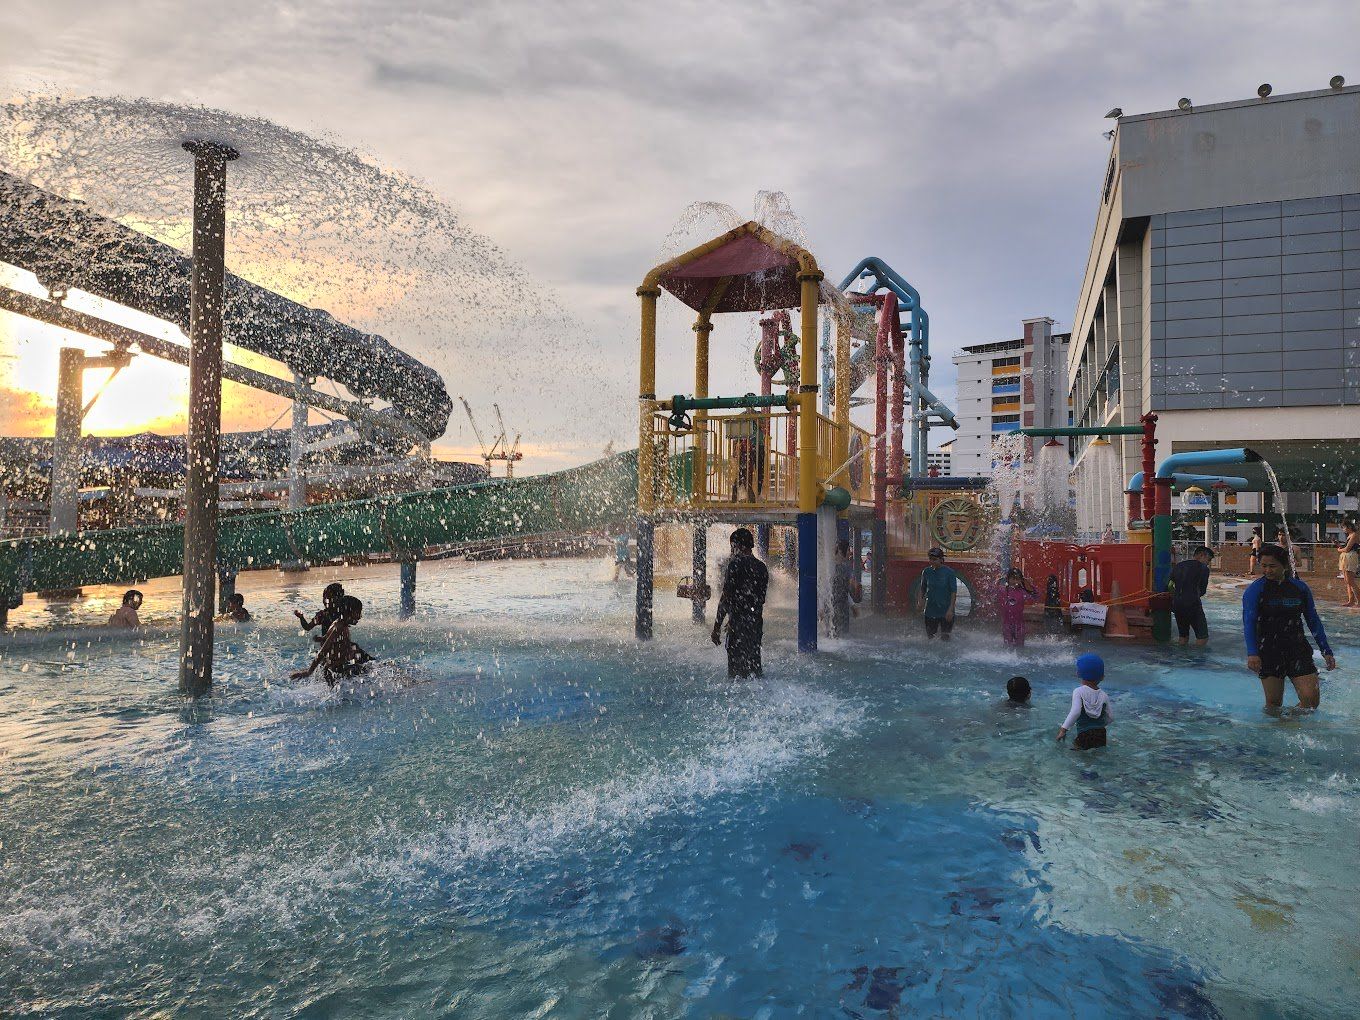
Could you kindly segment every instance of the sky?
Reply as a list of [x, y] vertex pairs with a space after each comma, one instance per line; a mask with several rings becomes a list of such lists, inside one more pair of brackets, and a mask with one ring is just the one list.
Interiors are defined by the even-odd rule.
[[[834, 280], [867, 254], [882, 257], [917, 287], [932, 320], [933, 389], [949, 403], [955, 379], [950, 357], [960, 346], [1019, 336], [1021, 319], [1042, 315], [1071, 322], [1108, 152], [1106, 110], [1119, 105], [1129, 114], [1171, 108], [1182, 95], [1200, 104], [1250, 97], [1264, 81], [1278, 94], [1324, 87], [1334, 73], [1356, 80], [1360, 6], [1351, 2], [1235, 3], [948, 0], [871, 5], [675, 0], [666, 4], [313, 0], [307, 4], [10, 0], [0, 7], [0, 99], [40, 89], [75, 96], [136, 96], [219, 108], [328, 138], [425, 184], [516, 261], [573, 321], [580, 344], [576, 386], [565, 391], [531, 357], [506, 364], [495, 383], [475, 367], [498, 352], [459, 349], [440, 361], [451, 394], [465, 393], [490, 422], [489, 401], [501, 400], [512, 430], [523, 431], [528, 470], [551, 469], [635, 444], [636, 288], [686, 208], [697, 200], [728, 203], [746, 218], [758, 190], [782, 190], [804, 222], [809, 246]], [[49, 428], [57, 345], [0, 312], [0, 433], [41, 434]], [[93, 431], [176, 430], [184, 403], [173, 395], [182, 370], [139, 366], [109, 386], [107, 407], [89, 420]], [[724, 331], [714, 332], [714, 393], [754, 390], [749, 323]], [[692, 340], [685, 317], [663, 310], [659, 391], [691, 390]], [[227, 427], [265, 427], [283, 408], [275, 400], [227, 393]], [[459, 412], [436, 449], [449, 456], [475, 454], [475, 441]]]

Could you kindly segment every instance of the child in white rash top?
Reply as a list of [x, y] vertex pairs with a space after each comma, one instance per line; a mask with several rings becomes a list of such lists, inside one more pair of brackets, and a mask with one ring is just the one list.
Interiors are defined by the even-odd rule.
[[1081, 750], [1106, 746], [1107, 742], [1106, 726], [1113, 720], [1109, 696], [1098, 688], [1104, 677], [1104, 663], [1100, 656], [1088, 652], [1076, 659], [1076, 672], [1082, 684], [1073, 690], [1071, 708], [1058, 733], [1057, 740], [1062, 741], [1074, 726], [1077, 734], [1073, 746]]

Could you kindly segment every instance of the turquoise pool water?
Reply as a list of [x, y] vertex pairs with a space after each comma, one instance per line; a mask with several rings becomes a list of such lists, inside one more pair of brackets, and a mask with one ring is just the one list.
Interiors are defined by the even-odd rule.
[[[219, 690], [209, 707], [186, 713], [173, 693], [177, 591], [148, 584], [148, 634], [138, 638], [77, 629], [113, 609], [102, 588], [72, 608], [27, 604], [13, 622], [47, 629], [0, 638], [0, 1012], [20, 1016], [978, 1016], [1352, 1017], [1360, 987], [1360, 695], [1360, 620], [1327, 612], [1343, 668], [1323, 679], [1323, 711], [1305, 720], [1267, 720], [1230, 628], [1235, 606], [1225, 594], [1211, 606], [1211, 650], [1105, 646], [1117, 718], [1109, 749], [1082, 755], [1052, 743], [1071, 691], [1072, 639], [1041, 638], [1014, 654], [988, 632], [963, 630], [952, 645], [933, 645], [893, 622], [835, 643], [812, 661], [793, 652], [790, 591], [776, 591], [763, 683], [728, 685], [720, 653], [687, 620], [688, 603], [662, 602], [657, 641], [640, 647], [631, 638], [631, 590], [602, 562], [423, 564], [418, 619], [398, 623], [395, 568], [346, 571], [346, 586], [369, 605], [357, 636], [395, 666], [349, 697], [284, 679], [308, 652], [286, 611], [336, 575], [320, 570], [286, 586], [277, 575], [247, 575], [241, 586], [259, 622], [219, 632]], [[1004, 679], [1022, 671], [1036, 686], [1031, 709], [1002, 706]]]

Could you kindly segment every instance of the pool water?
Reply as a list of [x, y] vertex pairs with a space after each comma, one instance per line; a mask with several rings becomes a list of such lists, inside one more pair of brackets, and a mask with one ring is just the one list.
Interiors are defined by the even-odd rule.
[[[813, 659], [795, 653], [789, 583], [773, 592], [763, 682], [729, 684], [722, 655], [688, 619], [688, 603], [660, 599], [656, 642], [632, 641], [632, 588], [601, 561], [422, 564], [417, 619], [398, 622], [395, 567], [243, 576], [240, 586], [258, 621], [219, 629], [217, 695], [189, 710], [174, 695], [176, 587], [151, 582], [140, 637], [81, 628], [111, 613], [118, 592], [93, 588], [74, 606], [31, 602], [11, 617], [19, 632], [0, 639], [0, 1013], [19, 1016], [735, 1016], [1353, 1017], [1360, 986], [1360, 698], [1360, 619], [1326, 612], [1342, 669], [1324, 676], [1322, 711], [1308, 718], [1265, 718], [1258, 681], [1244, 670], [1231, 591], [1212, 601], [1210, 650], [1104, 645], [1116, 718], [1108, 749], [1081, 754], [1052, 741], [1070, 698], [1074, 638], [1036, 637], [1019, 653], [979, 626], [961, 626], [952, 644], [932, 644], [900, 621], [869, 621]], [[373, 683], [341, 693], [286, 680], [309, 653], [287, 610], [312, 607], [321, 587], [338, 575], [369, 607], [355, 637], [387, 662]], [[1027, 710], [1002, 705], [1005, 679], [1017, 672], [1029, 676], [1036, 692]]]

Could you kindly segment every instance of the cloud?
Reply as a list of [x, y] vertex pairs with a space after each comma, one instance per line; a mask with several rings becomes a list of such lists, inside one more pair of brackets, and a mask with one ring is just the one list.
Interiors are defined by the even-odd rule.
[[[228, 32], [218, 3], [102, 5], [11, 0], [0, 16], [0, 61], [15, 88], [43, 80], [76, 92], [139, 94], [229, 108], [343, 140], [425, 181], [454, 204], [467, 224], [495, 239], [581, 322], [596, 352], [583, 368], [600, 397], [587, 408], [563, 401], [557, 381], [536, 371], [532, 357], [499, 362], [504, 349], [531, 352], [542, 335], [495, 339], [483, 362], [451, 370], [450, 388], [481, 404], [500, 398], [530, 441], [590, 448], [630, 435], [636, 352], [636, 286], [681, 210], [697, 198], [727, 201], [745, 214], [758, 188], [783, 188], [804, 218], [817, 258], [833, 277], [869, 253], [885, 258], [917, 286], [933, 319], [934, 389], [952, 397], [950, 356], [959, 346], [1019, 335], [1020, 319], [1045, 313], [1065, 323], [1073, 313], [1107, 150], [1102, 115], [1113, 104], [1132, 111], [1170, 108], [1181, 94], [1206, 102], [1249, 96], [1267, 78], [1280, 93], [1318, 87], [1351, 62], [1360, 9], [1341, 0], [1280, 5], [1251, 0], [1229, 5], [1154, 1], [923, 0], [871, 7], [810, 2], [545, 3], [510, 0], [438, 6], [412, 0], [336, 0], [294, 6], [254, 0], [232, 5]], [[713, 389], [751, 389], [747, 327], [720, 325]], [[662, 342], [664, 376], [685, 387], [690, 336], [679, 317]]]

